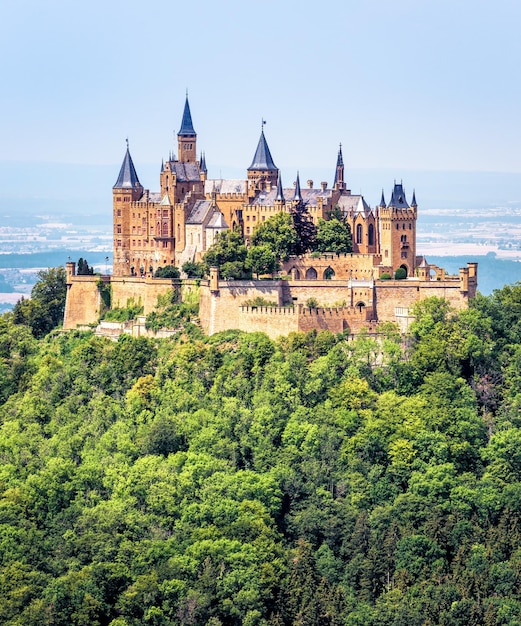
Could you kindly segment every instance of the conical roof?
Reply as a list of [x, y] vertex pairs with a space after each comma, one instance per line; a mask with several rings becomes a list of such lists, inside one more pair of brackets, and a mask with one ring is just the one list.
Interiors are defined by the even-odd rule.
[[273, 161], [263, 130], [262, 129], [261, 134], [253, 160], [248, 170], [277, 170], [277, 168]]
[[281, 175], [280, 170], [278, 176], [277, 189], [276, 200], [285, 203], [285, 200], [282, 186]]
[[402, 183], [395, 183], [394, 186], [391, 199], [389, 203], [388, 207], [401, 208], [409, 208], [403, 187]]
[[131, 156], [129, 151], [128, 142], [127, 143], [127, 150], [119, 174], [118, 178], [113, 188], [116, 189], [124, 189], [137, 188], [141, 187]]
[[296, 180], [295, 191], [293, 200], [298, 202], [302, 201], [302, 197], [300, 183], [299, 174], [297, 171], [297, 176]]
[[193, 125], [191, 115], [188, 98], [186, 95], [186, 98], [182, 120], [181, 127], [179, 131], [178, 136], [191, 136], [196, 135]]

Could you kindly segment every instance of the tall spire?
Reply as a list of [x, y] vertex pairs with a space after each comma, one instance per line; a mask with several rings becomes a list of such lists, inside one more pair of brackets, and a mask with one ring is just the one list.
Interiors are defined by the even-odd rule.
[[389, 203], [389, 207], [398, 208], [409, 208], [406, 198], [402, 183], [397, 183], [395, 182], [390, 202]]
[[248, 170], [277, 170], [277, 168], [273, 161], [264, 133], [262, 128], [261, 134], [253, 160]]
[[413, 190], [413, 194], [411, 204], [412, 207], [417, 207], [417, 204], [415, 194], [415, 190]]
[[344, 165], [342, 151], [342, 144], [340, 143], [337, 157], [337, 161], [335, 173], [334, 183], [333, 187], [336, 189], [345, 189], [344, 174]]
[[382, 193], [380, 203], [380, 207], [386, 207], [385, 197], [384, 196], [384, 191], [382, 187]]
[[207, 173], [207, 169], [205, 157], [205, 153], [203, 152], [201, 153], [200, 164], [200, 171], [206, 173]]
[[275, 200], [278, 201], [282, 202], [283, 205], [285, 202], [282, 185], [281, 176], [280, 170], [279, 170], [277, 186], [277, 192]]
[[300, 186], [299, 172], [297, 172], [297, 175], [295, 187], [295, 191], [294, 195], [293, 200], [298, 202], [302, 201], [301, 187]]
[[129, 150], [129, 143], [127, 138], [126, 142], [127, 146], [126, 152], [119, 174], [118, 178], [113, 188], [116, 189], [137, 189], [142, 188], [137, 175]]
[[181, 126], [179, 131], [178, 136], [191, 136], [196, 135], [193, 125], [192, 120], [188, 98], [188, 94], [187, 92]]

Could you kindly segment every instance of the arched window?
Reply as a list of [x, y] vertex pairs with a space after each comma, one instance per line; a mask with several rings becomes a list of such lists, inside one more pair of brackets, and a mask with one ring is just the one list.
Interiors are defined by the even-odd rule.
[[330, 280], [335, 277], [335, 273], [333, 269], [330, 267], [329, 267], [324, 271], [324, 275], [323, 276], [325, 280]]
[[317, 278], [317, 273], [315, 269], [311, 267], [306, 272], [306, 279], [311, 280], [316, 280]]
[[368, 229], [368, 245], [370, 246], [374, 245], [374, 228], [373, 224], [369, 224]]
[[363, 240], [363, 234], [362, 225], [360, 224], [359, 223], [356, 227], [356, 243], [358, 244], [362, 244]]
[[162, 233], [161, 233], [163, 237], [167, 237], [168, 235], [168, 224], [167, 222], [163, 222], [162, 229]]
[[358, 309], [361, 314], [363, 310], [364, 310], [366, 305], [362, 302], [361, 301], [356, 304], [356, 308]]

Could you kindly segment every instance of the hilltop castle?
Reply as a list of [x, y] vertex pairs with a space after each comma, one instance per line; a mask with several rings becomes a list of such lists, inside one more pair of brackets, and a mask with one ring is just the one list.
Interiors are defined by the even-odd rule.
[[[113, 232], [114, 252], [113, 275], [103, 279], [111, 284], [113, 305], [124, 306], [129, 297], [143, 301], [146, 313], [154, 307], [158, 294], [172, 287], [171, 281], [152, 278], [157, 268], [169, 265], [181, 266], [187, 261], [198, 261], [215, 240], [217, 233], [230, 228], [241, 230], [247, 243], [257, 225], [280, 211], [289, 211], [298, 203], [305, 203], [312, 220], [326, 219], [331, 211], [340, 209], [352, 232], [353, 250], [352, 254], [293, 257], [282, 268], [290, 280], [254, 281], [220, 281], [217, 269], [212, 270], [210, 280], [201, 282], [201, 324], [210, 333], [229, 328], [264, 331], [273, 336], [296, 330], [327, 328], [336, 331], [374, 329], [379, 321], [395, 321], [405, 328], [410, 317], [409, 308], [415, 301], [433, 295], [447, 298], [457, 308], [465, 307], [477, 289], [477, 264], [471, 263], [456, 276], [450, 278], [442, 269], [429, 265], [424, 257], [416, 255], [417, 202], [414, 191], [409, 205], [402, 183], [395, 183], [387, 204], [383, 192], [379, 204], [372, 209], [361, 195], [352, 194], [346, 185], [342, 149], [338, 150], [332, 188], [324, 181], [316, 188], [312, 180], [301, 186], [298, 174], [292, 188], [283, 188], [280, 172], [273, 161], [263, 128], [251, 163], [243, 180], [209, 179], [204, 153], [197, 159], [197, 139], [187, 96], [178, 135], [177, 159], [173, 154], [161, 164], [158, 193], [145, 190], [139, 180], [128, 146], [113, 191]], [[64, 326], [70, 328], [95, 321], [101, 309], [100, 295], [91, 277], [76, 276], [73, 263], [68, 265], [68, 293]], [[250, 309], [246, 304], [260, 294], [274, 304], [270, 307]], [[399, 268], [404, 269], [406, 280], [385, 280]], [[311, 310], [305, 305], [311, 298], [322, 306]]]

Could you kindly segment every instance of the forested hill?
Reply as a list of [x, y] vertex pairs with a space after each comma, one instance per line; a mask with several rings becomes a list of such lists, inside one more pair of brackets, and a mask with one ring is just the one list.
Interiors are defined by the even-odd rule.
[[404, 348], [390, 326], [381, 344], [363, 336], [353, 342], [326, 332], [295, 334], [275, 342], [260, 334], [229, 332], [207, 338], [191, 325], [173, 341], [123, 337], [114, 343], [87, 333], [49, 334], [38, 340], [12, 314], [0, 317], [1, 393], [0, 456], [0, 624], [12, 626], [151, 625], [252, 626], [521, 625], [521, 285], [478, 298], [471, 309], [456, 315], [440, 300], [425, 301], [416, 311], [418, 317]]

